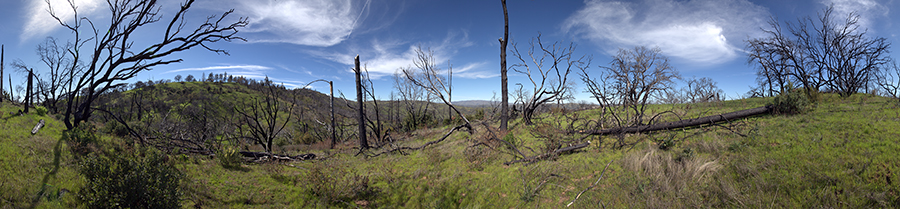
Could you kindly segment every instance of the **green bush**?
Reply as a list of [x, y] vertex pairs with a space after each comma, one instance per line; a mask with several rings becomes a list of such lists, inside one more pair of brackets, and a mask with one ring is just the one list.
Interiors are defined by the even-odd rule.
[[161, 154], [153, 153], [143, 157], [137, 156], [129, 157], [120, 155], [100, 156], [93, 156], [84, 160], [81, 164], [79, 172], [86, 178], [86, 185], [80, 190], [80, 198], [91, 208], [179, 208], [183, 193], [179, 185], [185, 177], [174, 165], [167, 163], [167, 157]]
[[801, 90], [797, 89], [788, 89], [787, 91], [783, 92], [774, 98], [774, 100], [771, 104], [774, 108], [775, 113], [780, 114], [795, 114], [802, 113], [810, 103], [809, 98]]
[[222, 167], [229, 169], [240, 169], [242, 160], [241, 156], [236, 147], [232, 146], [223, 146], [219, 151], [216, 156], [217, 159]]
[[125, 137], [129, 135], [129, 131], [127, 130], [126, 126], [117, 121], [111, 120], [106, 122], [104, 126], [100, 129], [103, 132], [115, 135], [121, 137]]
[[40, 116], [44, 116], [46, 115], [48, 111], [45, 107], [41, 106], [37, 106], [36, 108], [35, 106], [35, 113]]
[[63, 132], [63, 136], [70, 144], [70, 148], [73, 152], [77, 154], [82, 155], [86, 154], [92, 151], [95, 146], [98, 139], [96, 135], [94, 134], [95, 130], [94, 126], [89, 123], [83, 123], [82, 125], [74, 128], [74, 129]]

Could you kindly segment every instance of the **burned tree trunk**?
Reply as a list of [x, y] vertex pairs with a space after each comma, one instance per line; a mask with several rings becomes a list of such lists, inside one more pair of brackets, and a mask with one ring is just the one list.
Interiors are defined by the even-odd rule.
[[368, 149], [368, 146], [365, 129], [363, 98], [364, 99], [362, 90], [361, 75], [361, 70], [360, 66], [359, 55], [355, 56], [355, 75], [357, 95], [358, 113], [359, 138], [360, 142], [360, 151]]
[[29, 108], [33, 102], [32, 99], [33, 95], [32, 94], [32, 86], [34, 74], [33, 73], [33, 69], [29, 70], [28, 69], [28, 74], [26, 92], [26, 96], [24, 100], [24, 113], [29, 113]]
[[33, 135], [37, 133], [45, 124], [45, 120], [44, 119], [40, 119], [39, 123], [32, 129], [31, 134]]
[[683, 120], [649, 125], [611, 128], [607, 129], [595, 130], [575, 131], [569, 133], [576, 133], [594, 135], [625, 134], [626, 133], [640, 133], [679, 128], [688, 127], [706, 124], [714, 124], [720, 122], [733, 120], [771, 112], [773, 106], [765, 106], [756, 108], [710, 116]]
[[[4, 95], [3, 94], [3, 77], [4, 67], [5, 49], [5, 45], [1, 46], [0, 47], [0, 102], [4, 101], [3, 100]], [[12, 89], [9, 90], [12, 91]]]

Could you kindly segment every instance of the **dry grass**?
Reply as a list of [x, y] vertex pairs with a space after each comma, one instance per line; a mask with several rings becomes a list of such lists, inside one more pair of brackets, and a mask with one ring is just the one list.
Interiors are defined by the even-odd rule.
[[[709, 196], [707, 187], [711, 185], [722, 166], [717, 160], [684, 152], [663, 151], [649, 143], [645, 149], [630, 153], [624, 156], [621, 162], [623, 168], [638, 175], [631, 181], [625, 181], [624, 185], [634, 188], [630, 196], [630, 202], [636, 203], [638, 207], [661, 208], [677, 206], [688, 207], [710, 206], [708, 202], [703, 201]], [[723, 188], [723, 192], [728, 192], [729, 188]]]

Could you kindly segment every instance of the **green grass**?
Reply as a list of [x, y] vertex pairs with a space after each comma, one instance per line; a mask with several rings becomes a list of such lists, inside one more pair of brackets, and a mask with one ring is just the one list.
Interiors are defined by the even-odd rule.
[[[76, 199], [73, 192], [77, 190], [82, 183], [72, 159], [72, 155], [62, 137], [62, 132], [65, 128], [61, 121], [56, 120], [49, 115], [43, 116], [37, 116], [34, 112], [22, 115], [17, 114], [21, 107], [15, 106], [8, 102], [2, 102], [0, 106], [0, 177], [0, 205], [4, 208], [21, 208], [33, 206], [38, 206], [52, 208], [69, 208], [74, 205]], [[32, 129], [41, 119], [45, 119], [45, 126], [35, 135], [30, 134]], [[71, 191], [61, 195], [60, 191]]]
[[[571, 206], [577, 208], [622, 207], [651, 208], [655, 207], [678, 208], [717, 207], [760, 208], [784, 207], [789, 208], [835, 207], [866, 208], [900, 207], [900, 156], [900, 110], [895, 100], [861, 94], [846, 99], [827, 94], [806, 113], [795, 115], [767, 115], [738, 120], [726, 125], [730, 130], [717, 126], [707, 126], [675, 131], [625, 136], [628, 142], [638, 142], [633, 149], [611, 149], [611, 137], [603, 137], [604, 144], [593, 145], [580, 151], [531, 164], [502, 165], [515, 158], [499, 147], [470, 146], [485, 137], [484, 126], [478, 125], [475, 135], [457, 133], [445, 141], [422, 150], [369, 158], [355, 155], [357, 150], [342, 147], [338, 150], [304, 150], [320, 155], [318, 160], [283, 163], [247, 164], [226, 168], [212, 157], [181, 155], [171, 157], [188, 177], [183, 207], [227, 208], [563, 208], [603, 173], [598, 185], [586, 192]], [[0, 196], [7, 207], [26, 207], [42, 187], [41, 181], [54, 166], [54, 153], [61, 153], [59, 171], [47, 180], [54, 188], [66, 188], [73, 191], [83, 182], [74, 170], [69, 149], [53, 152], [63, 128], [59, 122], [47, 116], [51, 123], [36, 136], [25, 132], [38, 117], [34, 115], [7, 117], [16, 108], [4, 103], [0, 131], [3, 181], [0, 185]], [[722, 113], [765, 105], [772, 98], [755, 98], [743, 100], [696, 104], [654, 105], [647, 110], [652, 114], [670, 110], [686, 118]], [[535, 149], [522, 151], [529, 155], [539, 154], [544, 141], [535, 135], [549, 130], [523, 126], [521, 121], [512, 121], [512, 134], [521, 145]], [[416, 146], [442, 136], [449, 127], [421, 130], [397, 145]], [[59, 199], [41, 198], [39, 207], [70, 207], [77, 203], [71, 195]], [[663, 150], [655, 143], [666, 139], [675, 139], [673, 147]], [[559, 115], [543, 115], [538, 122], [561, 121]], [[576, 113], [583, 116], [598, 117], [596, 109]], [[677, 120], [673, 113], [660, 121]], [[107, 139], [104, 146], [121, 146]], [[611, 161], [609, 168], [604, 172], [604, 166]]]

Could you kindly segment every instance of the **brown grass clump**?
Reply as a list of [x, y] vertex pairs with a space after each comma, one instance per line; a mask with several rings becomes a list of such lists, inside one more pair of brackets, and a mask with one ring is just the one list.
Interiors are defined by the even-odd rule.
[[722, 194], [712, 194], [711, 186], [718, 186], [711, 183], [722, 166], [715, 160], [700, 156], [694, 156], [690, 149], [679, 151], [663, 151], [653, 146], [649, 146], [644, 150], [632, 153], [623, 157], [622, 166], [627, 170], [639, 175], [631, 181], [627, 181], [624, 186], [634, 187], [630, 197], [633, 201], [641, 204], [645, 207], [655, 208], [679, 206], [686, 207], [710, 206], [721, 203], [716, 201], [709, 202], [708, 198], [714, 198]]

